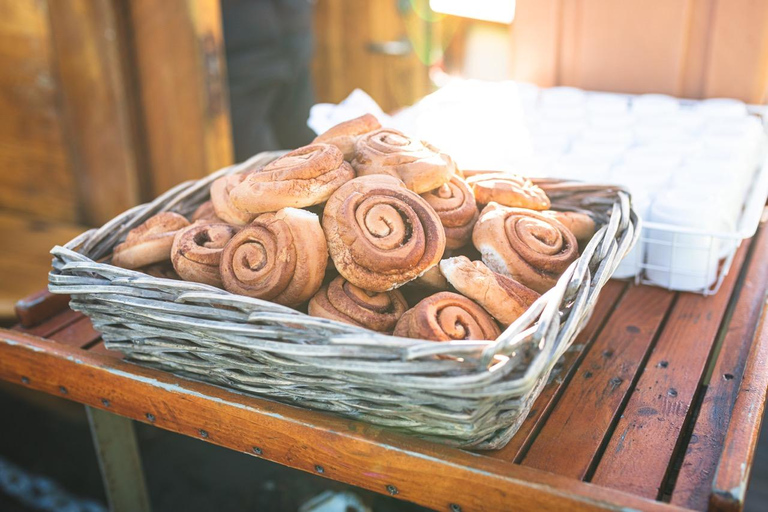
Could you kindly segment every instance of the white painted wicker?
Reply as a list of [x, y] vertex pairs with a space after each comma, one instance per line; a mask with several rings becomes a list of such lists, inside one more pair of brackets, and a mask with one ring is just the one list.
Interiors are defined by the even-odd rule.
[[555, 285], [494, 342], [435, 342], [387, 336], [333, 321], [313, 317], [273, 303], [237, 295], [207, 285], [155, 277], [105, 264], [114, 246], [125, 238], [127, 232], [160, 211], [172, 211], [187, 215], [208, 198], [210, 182], [223, 175], [238, 172], [251, 165], [268, 162], [282, 153], [262, 153], [244, 164], [229, 167], [200, 180], [180, 184], [152, 202], [132, 208], [101, 227], [84, 233], [62, 247], [56, 247], [48, 286], [53, 293], [71, 294], [71, 307], [89, 315], [110, 349], [122, 351], [128, 360], [252, 395], [331, 412], [381, 426], [404, 430], [420, 437], [455, 446], [490, 449], [503, 447], [519, 427], [556, 364], [589, 318], [601, 289], [638, 237], [639, 220], [630, 207], [629, 195], [614, 187], [546, 181], [541, 182], [557, 208], [588, 210], [605, 221], [579, 258], [572, 264]]

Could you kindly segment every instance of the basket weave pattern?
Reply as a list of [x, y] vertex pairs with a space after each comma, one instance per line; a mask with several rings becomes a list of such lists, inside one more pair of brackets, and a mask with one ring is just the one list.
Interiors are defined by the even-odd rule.
[[567, 269], [554, 288], [542, 295], [525, 314], [507, 328], [495, 342], [436, 342], [392, 337], [345, 324], [309, 316], [277, 304], [237, 295], [203, 284], [153, 277], [105, 263], [115, 245], [125, 239], [128, 232], [156, 213], [170, 210], [187, 216], [208, 198], [210, 184], [219, 177], [269, 162], [282, 154], [270, 151], [199, 180], [180, 184], [154, 201], [127, 211], [98, 229], [88, 231], [62, 247], [55, 247], [49, 290], [72, 296], [71, 307], [89, 316], [111, 350], [121, 351], [129, 361], [249, 394], [334, 413], [373, 424], [403, 429], [420, 437], [455, 446], [491, 449], [503, 447], [517, 430], [557, 362], [590, 317], [600, 291], [620, 261], [635, 243], [639, 233], [638, 219], [630, 207], [629, 196], [618, 188], [540, 180], [556, 208], [588, 211], [606, 220], [577, 260]]

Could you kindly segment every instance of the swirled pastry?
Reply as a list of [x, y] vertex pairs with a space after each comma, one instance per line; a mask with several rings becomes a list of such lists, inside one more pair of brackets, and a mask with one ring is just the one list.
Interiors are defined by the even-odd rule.
[[560, 222], [573, 233], [580, 245], [587, 244], [594, 235], [596, 228], [596, 224], [593, 218], [587, 214], [578, 212], [554, 211], [550, 210], [543, 213], [556, 219]]
[[370, 114], [364, 114], [364, 115], [341, 123], [332, 127], [328, 130], [314, 139], [313, 143], [326, 143], [336, 146], [343, 154], [345, 160], [351, 161], [355, 154], [355, 142], [363, 135], [381, 128], [380, 124], [376, 117]]
[[524, 177], [507, 173], [488, 173], [474, 176], [466, 181], [473, 190], [477, 203], [484, 204], [495, 202], [504, 206], [524, 208], [535, 210], [547, 210], [550, 206], [550, 200], [543, 190]]
[[427, 143], [415, 140], [394, 129], [384, 128], [367, 134], [359, 138], [355, 147], [356, 153], [352, 164], [358, 176], [377, 174], [387, 174], [403, 181], [407, 188], [419, 194], [435, 189], [448, 182], [455, 173], [456, 167], [452, 159]]
[[318, 291], [308, 303], [308, 313], [313, 316], [331, 319], [381, 332], [391, 333], [399, 319], [408, 308], [407, 302], [400, 291], [396, 290], [381, 293], [366, 291], [346, 281], [343, 277], [339, 276]]
[[492, 203], [483, 209], [473, 231], [473, 243], [482, 255], [483, 262], [493, 271], [511, 277], [526, 286], [540, 293], [544, 293], [554, 285], [559, 277], [578, 256], [577, 240], [571, 232], [557, 220], [532, 210], [520, 208], [510, 208]]
[[112, 264], [123, 268], [134, 269], [169, 260], [174, 237], [179, 230], [189, 226], [189, 221], [181, 215], [171, 212], [163, 212], [155, 215], [129, 232], [124, 242], [116, 246], [113, 251]]
[[219, 264], [223, 249], [233, 236], [238, 232], [239, 228], [226, 224], [216, 224], [196, 223], [176, 234], [171, 252], [171, 259], [175, 270], [182, 279], [221, 287], [221, 281], [219, 271]]
[[452, 286], [462, 294], [478, 303], [504, 326], [511, 324], [519, 317], [539, 298], [540, 294], [510, 278], [492, 271], [481, 261], [472, 261], [462, 256], [442, 260], [439, 265], [440, 269]]
[[240, 184], [236, 185], [230, 193], [232, 204], [239, 210], [253, 214], [272, 212], [288, 207], [302, 208], [325, 202], [337, 188], [355, 176], [354, 170], [343, 158], [341, 151], [335, 146], [320, 143], [301, 147], [271, 162], [262, 168], [248, 173]]
[[424, 199], [407, 189], [399, 179], [384, 175], [371, 175], [357, 178], [340, 187], [331, 197], [325, 207], [322, 224], [326, 236], [331, 257], [339, 273], [351, 283], [365, 290], [381, 292], [396, 288], [414, 279], [439, 262], [445, 248], [445, 236], [439, 217]]
[[440, 341], [463, 340], [495, 340], [500, 334], [499, 328], [486, 311], [469, 299], [461, 295], [450, 292], [440, 292], [422, 300], [414, 307], [406, 312], [399, 320], [394, 331], [394, 336]]
[[241, 210], [234, 205], [231, 199], [231, 193], [234, 188], [243, 182], [245, 178], [245, 174], [233, 174], [219, 178], [212, 183], [210, 191], [212, 207], [216, 216], [224, 222], [239, 226], [243, 226], [248, 224], [255, 218], [254, 214], [248, 213]]
[[422, 194], [423, 198], [431, 205], [438, 215], [445, 230], [447, 249], [457, 249], [467, 244], [471, 238], [472, 229], [478, 217], [479, 213], [473, 194], [466, 182], [455, 175], [450, 181], [429, 192]]
[[307, 211], [286, 207], [274, 213], [260, 214], [250, 225], [244, 228], [228, 243], [223, 252], [220, 265], [220, 271], [224, 288], [230, 292], [271, 301], [282, 305], [295, 306], [307, 300], [318, 291], [324, 278], [328, 257], [327, 245], [317, 216]]

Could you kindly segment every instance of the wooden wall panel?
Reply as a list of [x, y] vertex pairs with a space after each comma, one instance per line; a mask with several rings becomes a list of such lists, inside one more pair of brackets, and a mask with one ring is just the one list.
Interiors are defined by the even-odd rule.
[[183, 181], [202, 177], [209, 173], [232, 163], [233, 156], [219, 0], [168, 0], [161, 2], [150, 0], [131, 0], [128, 4], [131, 19], [146, 147], [148, 154], [151, 195], [155, 196]]
[[61, 122], [65, 129], [72, 164], [71, 168], [77, 185], [77, 198], [80, 211], [80, 220], [92, 225], [101, 225], [120, 213], [140, 202], [137, 147], [134, 138], [132, 113], [135, 107], [131, 100], [125, 54], [124, 41], [119, 37], [125, 27], [118, 27], [118, 17], [113, 0], [70, 0], [66, 2], [50, 2], [51, 26], [53, 32], [55, 64], [62, 103]]
[[[573, 10], [563, 29], [561, 70], [561, 83], [590, 89], [638, 93], [652, 90], [675, 95], [680, 88], [692, 0], [644, 0], [640, 2], [632, 0], [580, 0], [566, 2], [565, 12]], [[572, 54], [566, 53], [567, 45], [572, 45]]]
[[725, 96], [739, 98], [749, 102], [765, 102], [768, 88], [768, 0], [518, 0], [516, 17], [511, 28], [511, 51], [513, 78], [537, 83], [544, 86], [569, 85], [588, 89], [636, 93], [657, 92], [692, 98]]
[[704, 94], [710, 97], [742, 97], [754, 102], [766, 102], [766, 91], [768, 87], [768, 0], [718, 0], [715, 7], [708, 56], [708, 64], [706, 72]]
[[511, 61], [510, 68], [514, 77], [519, 80], [536, 83], [545, 87], [557, 85], [558, 79], [559, 33], [561, 22], [560, 0], [517, 0], [516, 20], [510, 33], [511, 37]]
[[38, 217], [72, 221], [77, 218], [77, 210], [74, 180], [69, 168], [68, 157], [59, 117], [48, 10], [45, 2], [10, 0], [0, 0], [0, 205], [6, 209]]

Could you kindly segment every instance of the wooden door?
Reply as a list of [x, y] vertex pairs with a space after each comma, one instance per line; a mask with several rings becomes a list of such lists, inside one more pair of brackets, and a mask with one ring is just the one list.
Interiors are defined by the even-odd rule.
[[112, 0], [0, 0], [0, 195], [0, 210], [33, 218], [99, 225], [141, 201], [146, 201], [183, 180], [198, 177], [231, 163], [232, 153], [218, 0], [170, 0], [161, 2]]
[[361, 88], [373, 97], [386, 112], [411, 104], [432, 91], [428, 67], [438, 55], [440, 48], [433, 43], [440, 37], [441, 21], [428, 10], [428, 0], [317, 0], [315, 7], [316, 46], [313, 67], [314, 80], [318, 102], [340, 102], [355, 88]]

